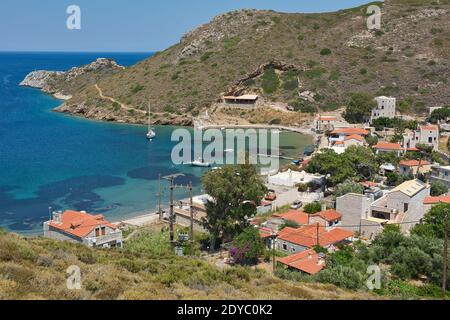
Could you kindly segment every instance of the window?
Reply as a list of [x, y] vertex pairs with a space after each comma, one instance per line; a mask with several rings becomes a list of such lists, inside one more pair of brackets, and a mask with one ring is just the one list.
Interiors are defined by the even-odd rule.
[[102, 236], [106, 235], [106, 227], [102, 227], [101, 230], [101, 234]]
[[287, 245], [285, 244], [283, 244], [283, 250], [287, 250]]
[[430, 142], [428, 143], [432, 143], [433, 141], [432, 137], [429, 137], [428, 141]]
[[407, 212], [409, 208], [409, 204], [408, 203], [404, 203], [404, 212]]
[[96, 228], [95, 231], [96, 238], [97, 237], [101, 236], [100, 235], [100, 231], [101, 233], [100, 228]]

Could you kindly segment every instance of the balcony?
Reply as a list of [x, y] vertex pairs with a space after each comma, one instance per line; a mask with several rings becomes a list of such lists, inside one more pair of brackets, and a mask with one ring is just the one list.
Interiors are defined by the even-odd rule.
[[82, 242], [90, 246], [102, 246], [105, 244], [113, 242], [120, 243], [122, 242], [122, 231], [118, 231], [104, 235], [96, 237], [84, 238]]

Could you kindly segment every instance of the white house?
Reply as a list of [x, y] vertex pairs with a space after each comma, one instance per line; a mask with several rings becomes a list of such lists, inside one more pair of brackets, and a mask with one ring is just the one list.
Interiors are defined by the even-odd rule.
[[278, 173], [278, 174], [268, 177], [268, 184], [279, 186], [294, 187], [298, 184], [307, 184], [311, 182], [315, 182], [319, 185], [323, 184], [325, 178], [323, 175], [311, 174], [304, 171], [300, 172], [290, 170], [286, 170], [288, 171]]
[[334, 128], [338, 120], [337, 117], [333, 116], [319, 116], [316, 120], [316, 126], [315, 124], [316, 130], [317, 132], [321, 132], [334, 130]]
[[108, 222], [103, 215], [92, 215], [85, 212], [80, 212], [68, 210], [64, 212], [54, 212], [53, 215], [52, 220], [45, 222], [43, 226], [44, 230], [44, 237], [50, 238], [52, 239], [84, 244], [93, 247], [102, 247], [106, 248], [113, 247], [122, 247], [122, 231], [116, 226]]
[[370, 122], [372, 123], [375, 119], [382, 118], [394, 118], [396, 114], [396, 98], [390, 97], [380, 96], [375, 98], [377, 102], [377, 107], [372, 110], [371, 118]]
[[430, 197], [430, 186], [419, 180], [409, 180], [398, 186], [381, 198], [371, 204], [371, 217], [383, 220], [387, 223], [399, 223], [403, 231], [407, 231], [410, 229], [422, 219], [424, 215], [423, 203], [426, 197]]
[[403, 148], [407, 149], [416, 148], [417, 144], [421, 144], [433, 147], [433, 150], [439, 150], [439, 127], [436, 125], [424, 125], [419, 127], [417, 130], [413, 131], [409, 130], [404, 133], [403, 138]]

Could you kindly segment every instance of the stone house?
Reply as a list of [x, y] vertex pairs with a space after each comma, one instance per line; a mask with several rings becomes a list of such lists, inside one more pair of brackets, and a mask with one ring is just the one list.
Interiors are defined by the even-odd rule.
[[396, 98], [390, 97], [380, 96], [375, 98], [377, 105], [372, 111], [370, 122], [371, 124], [375, 120], [379, 118], [395, 118], [396, 114]]
[[416, 148], [418, 144], [426, 145], [432, 147], [435, 151], [439, 150], [439, 127], [436, 125], [424, 125], [419, 127], [416, 131], [407, 130], [403, 135], [403, 148], [408, 149]]
[[441, 166], [438, 164], [432, 166], [431, 170], [431, 174], [429, 179], [430, 183], [433, 182], [441, 182], [448, 186], [450, 189], [450, 166]]
[[336, 245], [341, 243], [348, 244], [353, 241], [354, 232], [349, 230], [343, 229], [338, 227], [330, 229], [318, 223], [313, 225], [304, 226], [300, 228], [294, 228], [286, 227], [278, 233], [278, 237], [275, 242], [275, 247], [279, 250], [290, 254], [302, 252], [310, 249], [317, 245], [325, 248], [331, 251], [335, 249]]
[[80, 212], [68, 210], [64, 212], [54, 212], [50, 221], [44, 222], [43, 227], [44, 233], [44, 237], [63, 241], [67, 241], [75, 243], [81, 243], [91, 247], [101, 247], [105, 248], [116, 247], [122, 247], [122, 231], [116, 226], [105, 220], [104, 215], [92, 215], [85, 212]]
[[407, 176], [411, 175], [416, 176], [418, 173], [423, 174], [427, 174], [431, 172], [431, 165], [432, 164], [427, 161], [423, 160], [422, 161], [416, 160], [405, 160], [400, 162], [399, 167], [400, 174]]

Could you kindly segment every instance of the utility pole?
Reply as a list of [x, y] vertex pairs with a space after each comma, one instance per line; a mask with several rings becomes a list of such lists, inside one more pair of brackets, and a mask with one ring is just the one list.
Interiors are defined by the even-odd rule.
[[194, 237], [194, 217], [193, 198], [193, 185], [191, 180], [189, 183], [189, 188], [190, 208], [190, 237], [191, 249], [191, 253], [193, 256]]
[[442, 289], [443, 299], [445, 299], [446, 298], [447, 282], [448, 259], [448, 210], [445, 211], [444, 224], [445, 233], [444, 240], [443, 263], [442, 285]]
[[174, 242], [174, 224], [175, 220], [174, 209], [174, 191], [175, 187], [174, 182], [175, 178], [180, 177], [178, 176], [183, 176], [183, 174], [175, 174], [163, 177], [164, 179], [169, 181], [170, 185], [170, 201], [169, 199], [170, 204], [169, 219], [170, 240], [170, 241], [173, 246]]
[[271, 236], [272, 244], [272, 253], [273, 269], [273, 273], [275, 273], [276, 267], [276, 241], [277, 235], [276, 233], [272, 233], [272, 238]]
[[163, 217], [161, 205], [161, 174], [159, 174], [158, 177], [158, 212], [160, 221], [162, 221]]

